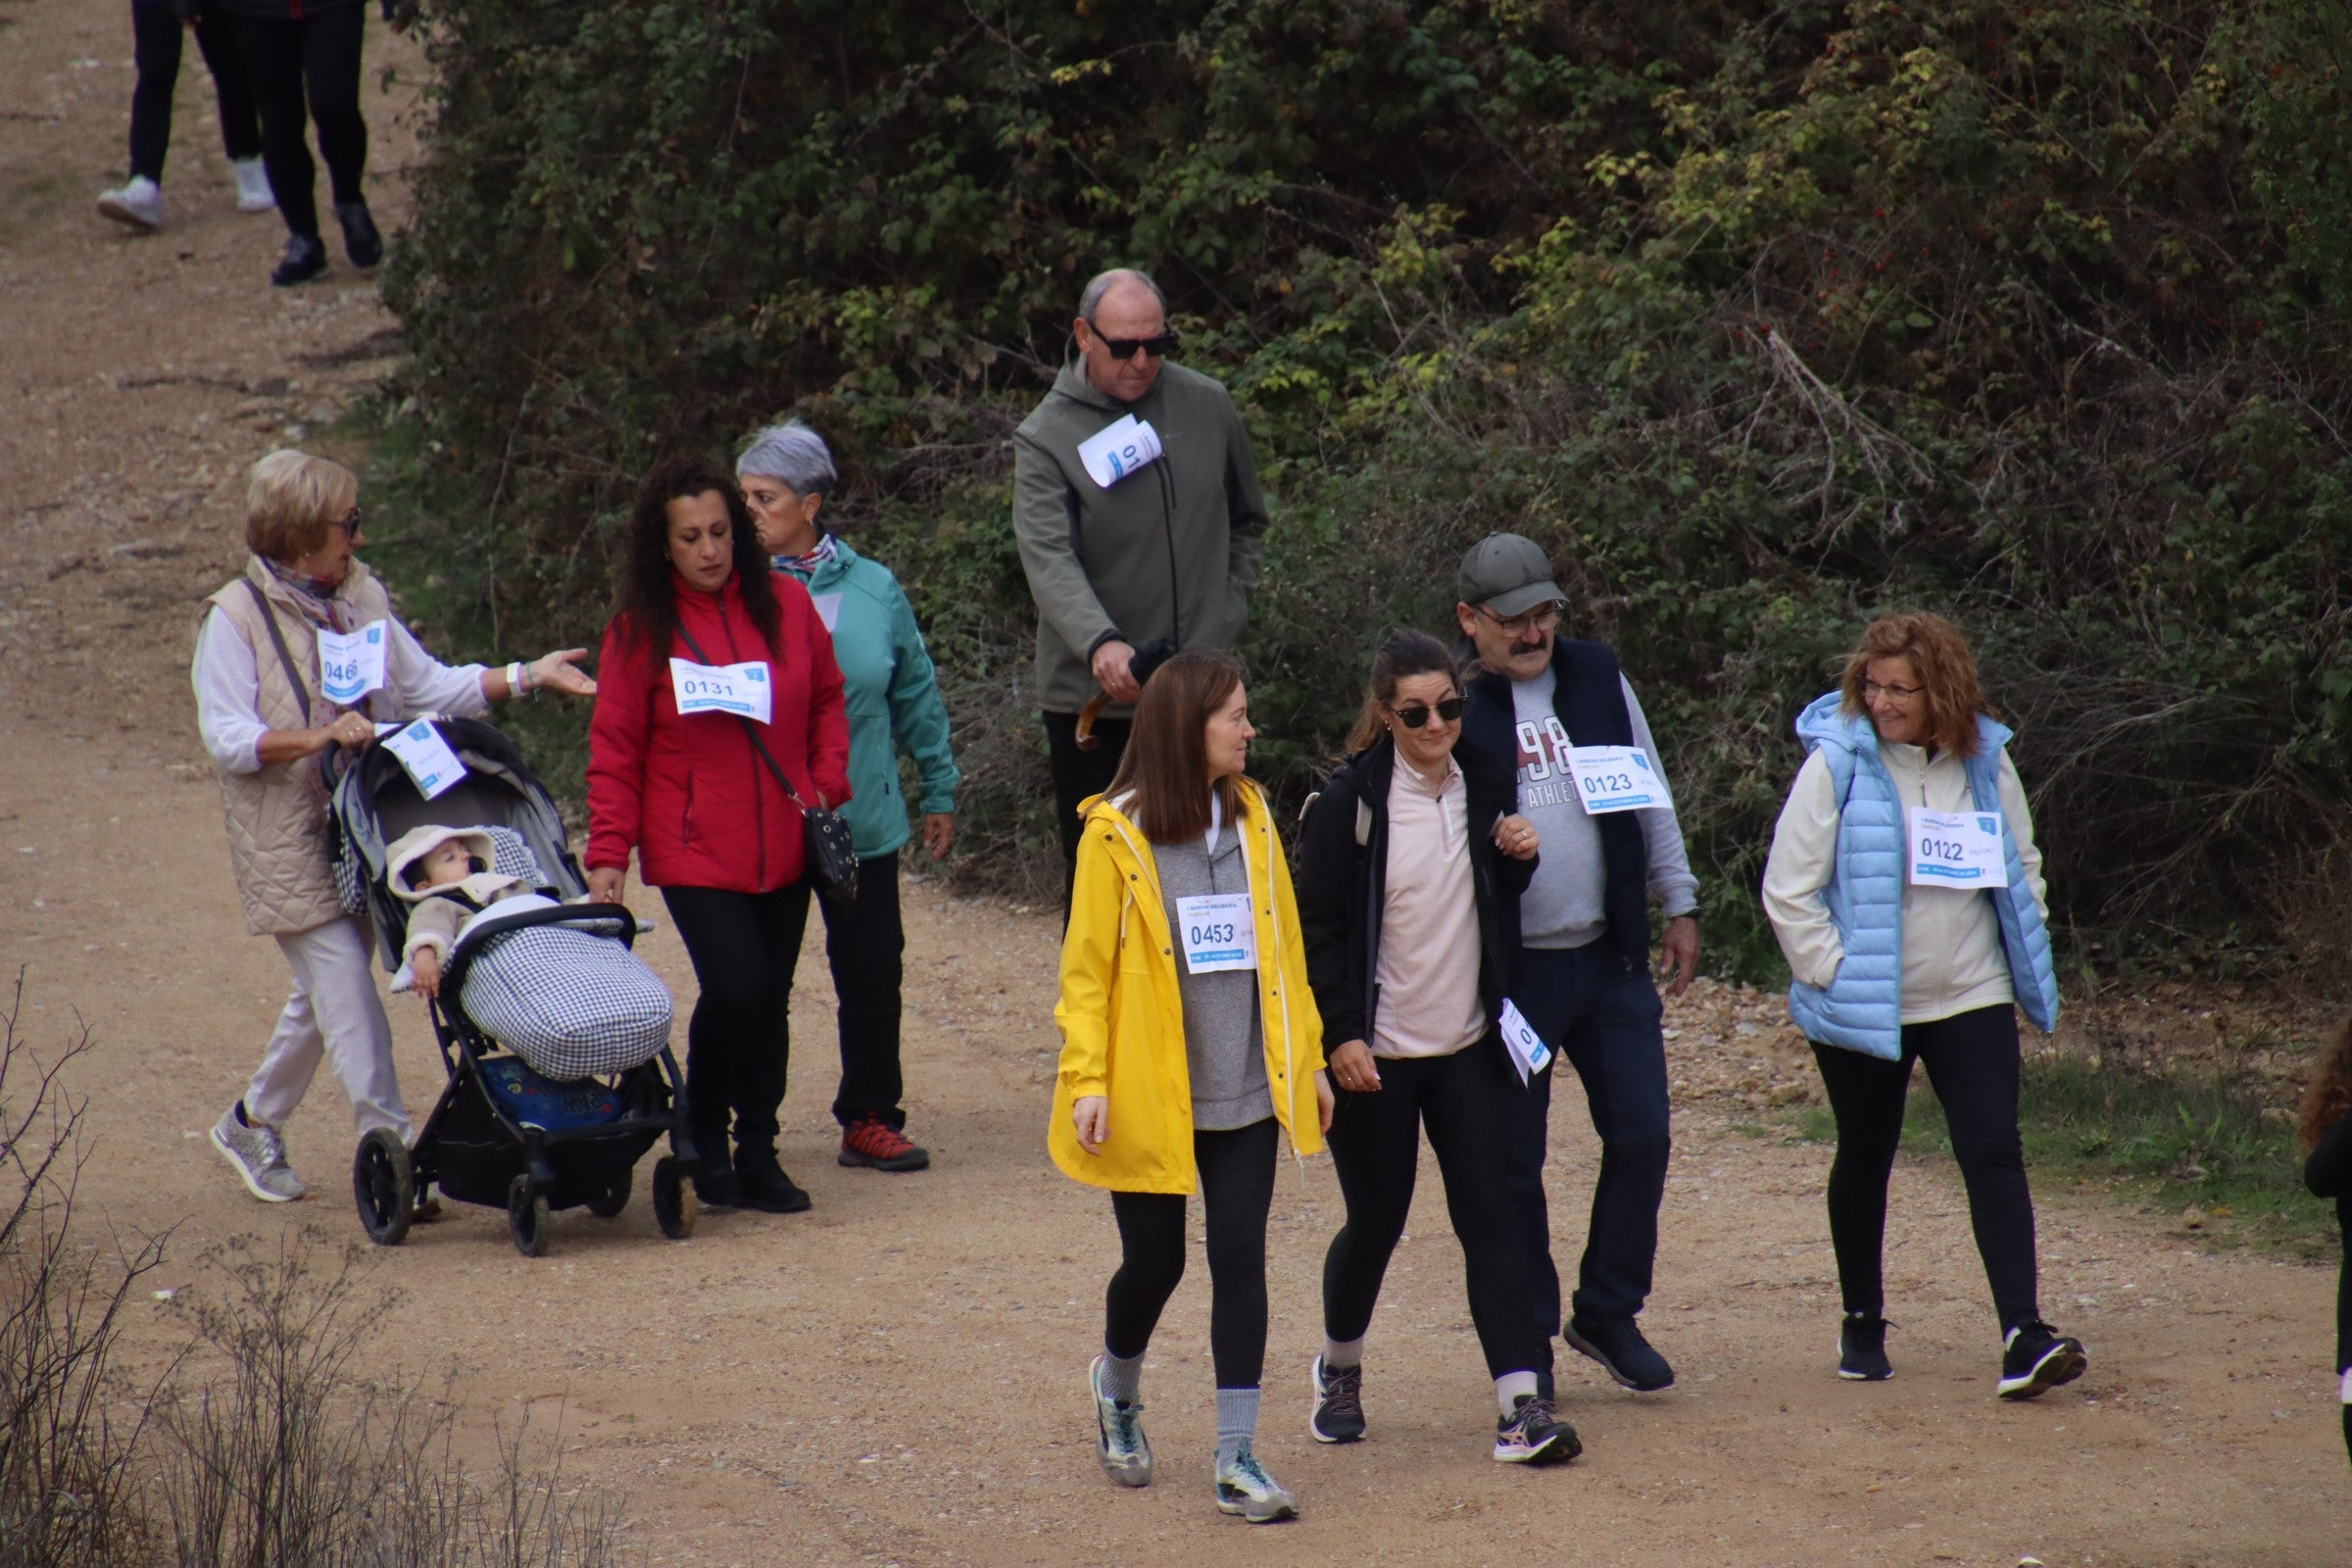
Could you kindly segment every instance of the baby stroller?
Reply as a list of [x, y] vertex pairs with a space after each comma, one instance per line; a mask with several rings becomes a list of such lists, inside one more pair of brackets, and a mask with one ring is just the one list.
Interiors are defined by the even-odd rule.
[[[386, 885], [386, 846], [420, 824], [484, 828], [496, 849], [495, 872], [520, 877], [547, 896], [512, 912], [495, 903], [467, 923], [449, 956], [429, 1014], [449, 1081], [412, 1145], [380, 1127], [360, 1140], [352, 1171], [361, 1221], [374, 1244], [397, 1246], [408, 1234], [418, 1195], [431, 1185], [453, 1200], [506, 1209], [514, 1246], [527, 1257], [546, 1251], [549, 1211], [581, 1206], [608, 1219], [623, 1211], [640, 1156], [666, 1134], [671, 1148], [653, 1167], [654, 1215], [663, 1236], [683, 1240], [695, 1227], [696, 1202], [685, 1178], [697, 1168], [682, 1076], [667, 1046], [668, 995], [626, 955], [639, 931], [635, 917], [618, 905], [548, 904], [586, 892], [554, 801], [505, 735], [484, 720], [437, 717], [429, 721], [466, 769], [465, 776], [428, 802], [387, 746], [327, 753], [335, 871], [345, 907], [371, 917], [387, 971], [400, 966], [410, 909]], [[528, 1046], [549, 1018], [510, 986], [466, 985], [484, 959], [516, 942], [534, 958], [545, 948], [584, 969], [578, 995], [597, 995], [597, 966], [616, 956], [659, 994], [660, 1017], [640, 1006], [631, 1033], [596, 1040], [553, 1064]]]

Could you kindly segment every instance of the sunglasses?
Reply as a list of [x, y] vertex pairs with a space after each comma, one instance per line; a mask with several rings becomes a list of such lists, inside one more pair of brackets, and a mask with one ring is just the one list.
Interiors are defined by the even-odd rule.
[[356, 535], [360, 530], [364, 515], [364, 508], [355, 504], [347, 514], [339, 518], [331, 519], [332, 525], [341, 529], [348, 535]]
[[1139, 351], [1156, 359], [1165, 357], [1180, 347], [1180, 335], [1172, 329], [1152, 337], [1142, 338], [1109, 337], [1097, 333], [1097, 339], [1107, 351], [1114, 361], [1123, 362], [1132, 360]]
[[1441, 722], [1451, 723], [1460, 719], [1467, 706], [1464, 698], [1456, 697], [1444, 700], [1431, 707], [1415, 706], [1400, 709], [1393, 708], [1389, 710], [1408, 729], [1420, 730], [1427, 723], [1433, 711]]

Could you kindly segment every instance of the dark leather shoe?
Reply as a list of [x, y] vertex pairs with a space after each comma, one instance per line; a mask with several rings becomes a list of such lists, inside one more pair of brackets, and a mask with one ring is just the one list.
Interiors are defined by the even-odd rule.
[[722, 1166], [694, 1174], [691, 1181], [700, 1206], [713, 1208], [731, 1208], [744, 1206], [745, 1200], [735, 1172]]
[[810, 1197], [784, 1172], [774, 1153], [739, 1159], [734, 1175], [742, 1194], [742, 1206], [771, 1213], [792, 1213], [808, 1210], [811, 1205]]
[[327, 254], [321, 239], [290, 234], [281, 260], [271, 273], [271, 284], [280, 287], [292, 286], [318, 277], [327, 271]]
[[1656, 1392], [1672, 1387], [1676, 1376], [1667, 1360], [1648, 1344], [1631, 1317], [1608, 1319], [1571, 1318], [1562, 1335], [1570, 1346], [1600, 1364], [1615, 1382], [1634, 1392]]
[[385, 247], [365, 201], [337, 205], [335, 210], [342, 228], [348, 259], [354, 267], [364, 270], [376, 266], [382, 258]]

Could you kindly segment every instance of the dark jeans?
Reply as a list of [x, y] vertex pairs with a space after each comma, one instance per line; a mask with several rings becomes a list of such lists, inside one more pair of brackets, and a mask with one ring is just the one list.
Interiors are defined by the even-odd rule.
[[693, 1134], [708, 1170], [725, 1170], [730, 1111], [737, 1160], [773, 1154], [778, 1131], [778, 1111], [786, 1090], [789, 1050], [789, 1000], [811, 896], [806, 881], [759, 895], [690, 887], [662, 888], [663, 899], [695, 969], [699, 992], [689, 1027], [687, 1088]]
[[1088, 799], [1106, 791], [1122, 760], [1132, 728], [1130, 720], [1098, 721], [1092, 732], [1102, 744], [1093, 752], [1081, 751], [1076, 744], [1077, 713], [1041, 712], [1048, 740], [1056, 825], [1065, 861], [1064, 914], [1066, 923], [1081, 826], [1078, 808]]
[[350, 3], [289, 20], [235, 16], [229, 19], [261, 119], [264, 165], [290, 234], [315, 240], [319, 234], [315, 193], [315, 169], [305, 138], [306, 117], [317, 125], [319, 150], [326, 164], [336, 204], [362, 202], [368, 130], [359, 103], [366, 6]]
[[1828, 1184], [1829, 1216], [1845, 1310], [1880, 1315], [1884, 1308], [1882, 1258], [1888, 1180], [1898, 1145], [1914, 1059], [1923, 1062], [1942, 1107], [1967, 1193], [1975, 1236], [2003, 1331], [2038, 1320], [2034, 1221], [2019, 1131], [2020, 1053], [2014, 1006], [2006, 1003], [1901, 1029], [1901, 1059], [1890, 1061], [1817, 1043], [1813, 1047], [1837, 1125], [1838, 1145]]
[[1604, 939], [1577, 950], [1523, 950], [1513, 999], [1536, 1032], [1558, 1053], [1550, 1069], [1531, 1079], [1519, 1136], [1513, 1141], [1512, 1187], [1532, 1268], [1532, 1285], [1549, 1362], [1549, 1339], [1561, 1330], [1561, 1292], [1551, 1252], [1543, 1170], [1546, 1156], [1551, 1087], [1563, 1059], [1579, 1073], [1601, 1152], [1573, 1311], [1588, 1321], [1629, 1317], [1639, 1312], [1651, 1289], [1659, 1211], [1670, 1153], [1669, 1102], [1661, 1026], [1662, 1004], [1644, 963], [1627, 958]]
[[[1212, 1293], [1210, 1338], [1216, 1388], [1259, 1387], [1268, 1328], [1265, 1239], [1276, 1171], [1276, 1122], [1269, 1117], [1246, 1128], [1194, 1134]], [[1106, 1289], [1104, 1346], [1113, 1354], [1127, 1359], [1144, 1353], [1165, 1304], [1183, 1276], [1188, 1253], [1184, 1195], [1113, 1192], [1111, 1199], [1122, 1246], [1122, 1261]]]
[[[129, 173], [161, 183], [171, 136], [174, 93], [182, 57], [183, 27], [169, 4], [133, 2], [132, 17], [137, 79], [132, 98], [129, 130]], [[232, 161], [251, 159], [262, 152], [262, 139], [253, 99], [248, 91], [243, 66], [225, 21], [208, 10], [200, 14], [194, 29], [198, 47], [214, 80], [225, 154]]]
[[832, 1112], [842, 1126], [871, 1115], [899, 1130], [905, 1126], [901, 1057], [901, 995], [905, 942], [899, 899], [899, 856], [895, 854], [859, 858], [858, 899], [846, 907], [825, 897], [816, 900], [824, 920], [828, 962], [836, 994], [842, 1080]]
[[1387, 1267], [1411, 1210], [1422, 1129], [1438, 1160], [1452, 1227], [1463, 1251], [1468, 1301], [1491, 1377], [1545, 1366], [1545, 1338], [1530, 1307], [1527, 1262], [1513, 1207], [1508, 1165], [1494, 1158], [1521, 1114], [1515, 1102], [1525, 1099], [1499, 1040], [1493, 1036], [1447, 1056], [1379, 1059], [1380, 1090], [1339, 1093], [1329, 1140], [1347, 1217], [1328, 1250], [1323, 1274], [1325, 1332], [1333, 1341], [1355, 1341], [1367, 1332]]

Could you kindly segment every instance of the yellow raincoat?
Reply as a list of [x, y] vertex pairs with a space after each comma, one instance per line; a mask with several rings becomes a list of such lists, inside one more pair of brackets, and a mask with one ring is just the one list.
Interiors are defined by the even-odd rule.
[[[1063, 1041], [1049, 1131], [1049, 1150], [1058, 1169], [1079, 1182], [1115, 1191], [1189, 1195], [1197, 1187], [1189, 1076], [1174, 943], [1150, 843], [1134, 823], [1101, 796], [1088, 801], [1062, 955], [1056, 1019]], [[1245, 853], [1254, 914], [1263, 1045], [1273, 1111], [1298, 1156], [1322, 1148], [1314, 1075], [1324, 1067], [1321, 1022], [1306, 977], [1303, 946], [1289, 870], [1263, 792], [1243, 779]], [[1109, 1132], [1100, 1154], [1090, 1154], [1078, 1144], [1070, 1115], [1078, 1098], [1107, 1096]]]

